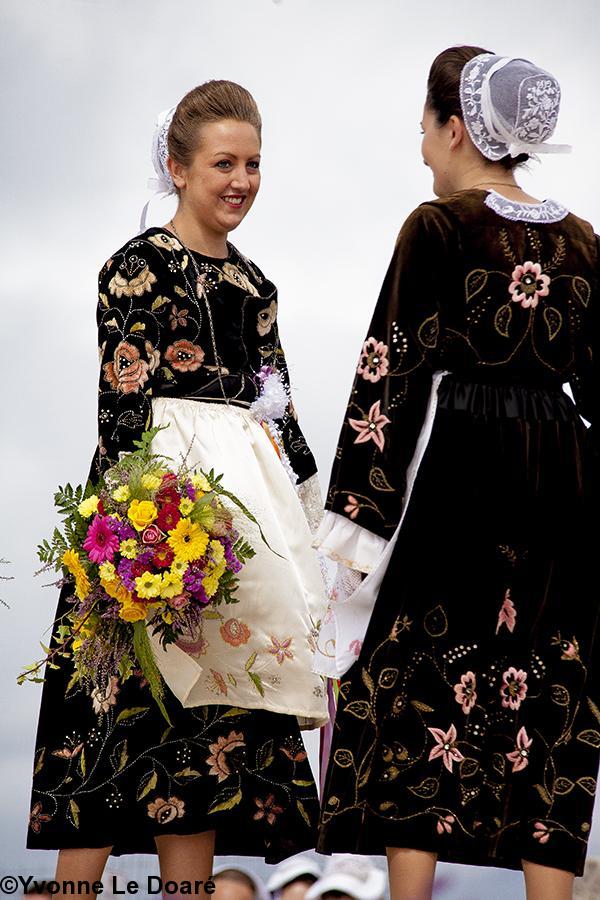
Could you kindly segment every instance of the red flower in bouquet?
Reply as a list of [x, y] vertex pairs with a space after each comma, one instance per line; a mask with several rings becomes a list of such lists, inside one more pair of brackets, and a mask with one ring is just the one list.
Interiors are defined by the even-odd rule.
[[156, 522], [157, 526], [164, 531], [167, 532], [175, 528], [181, 518], [181, 514], [176, 504], [180, 501], [178, 499], [175, 503], [171, 502], [165, 504], [159, 511]]
[[169, 504], [178, 505], [181, 499], [181, 495], [177, 488], [178, 483], [176, 476], [170, 473], [163, 476], [162, 483], [155, 496], [156, 502], [163, 506]]
[[107, 561], [112, 561], [113, 557], [119, 546], [119, 539], [106, 522], [101, 516], [96, 515], [89, 528], [83, 546], [87, 553], [90, 560], [95, 563], [100, 564]]
[[146, 545], [152, 545], [159, 544], [166, 536], [156, 524], [149, 524], [144, 530], [141, 535], [142, 543]]
[[174, 553], [168, 544], [164, 543], [159, 545], [154, 549], [153, 560], [154, 566], [158, 568], [168, 568], [174, 560]]

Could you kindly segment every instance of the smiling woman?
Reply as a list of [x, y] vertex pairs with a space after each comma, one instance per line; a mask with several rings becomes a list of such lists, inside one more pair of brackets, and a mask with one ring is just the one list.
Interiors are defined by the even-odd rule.
[[[223, 473], [225, 484], [256, 514], [269, 545], [244, 531], [257, 553], [241, 574], [235, 607], [212, 607], [200, 625], [165, 650], [150, 633], [157, 664], [170, 690], [166, 699], [172, 726], [168, 731], [143, 679], [134, 676], [95, 685], [90, 695], [70, 687], [68, 671], [47, 671], [37, 736], [29, 848], [60, 848], [57, 878], [98, 880], [109, 854], [159, 852], [162, 878], [178, 881], [208, 878], [214, 854], [256, 855], [272, 863], [314, 845], [319, 802], [299, 729], [319, 727], [328, 720], [323, 678], [311, 672], [312, 649], [325, 602], [319, 566], [311, 547], [311, 530], [300, 499], [309, 511], [316, 508], [316, 466], [292, 410], [286, 361], [278, 335], [276, 287], [226, 239], [250, 210], [260, 186], [260, 116], [252, 96], [239, 85], [218, 80], [193, 89], [166, 119], [154, 143], [156, 175], [179, 197], [178, 211], [167, 227], [147, 229], [114, 253], [100, 271], [97, 315], [101, 361], [98, 410], [99, 442], [90, 477], [93, 481], [127, 451], [150, 423], [169, 426], [154, 439], [152, 451], [203, 469]], [[189, 571], [184, 592], [172, 601], [177, 610], [195, 588]], [[56, 618], [69, 608], [69, 590], [62, 589]], [[165, 530], [176, 526], [180, 510], [172, 506]]]

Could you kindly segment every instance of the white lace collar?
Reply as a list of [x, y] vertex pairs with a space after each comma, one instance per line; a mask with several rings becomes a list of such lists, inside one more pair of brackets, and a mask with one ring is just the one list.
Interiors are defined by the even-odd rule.
[[553, 223], [558, 222], [565, 218], [569, 213], [568, 209], [554, 200], [547, 199], [538, 204], [521, 203], [507, 198], [491, 189], [485, 197], [485, 203], [488, 207], [501, 216], [512, 221], [518, 221], [536, 223]]

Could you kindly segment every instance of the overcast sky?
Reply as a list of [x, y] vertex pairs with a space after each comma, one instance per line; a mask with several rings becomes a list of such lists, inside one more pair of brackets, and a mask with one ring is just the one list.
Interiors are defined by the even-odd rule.
[[[3, 814], [0, 820], [0, 871], [50, 871], [53, 858], [23, 851], [39, 687], [14, 685], [19, 667], [37, 657], [36, 642], [53, 617], [57, 594], [31, 575], [36, 567], [35, 546], [53, 527], [52, 494], [58, 484], [85, 479], [95, 443], [97, 372], [95, 313], [96, 273], [109, 255], [136, 232], [151, 170], [149, 155], [155, 114], [175, 104], [188, 89], [210, 78], [236, 79], [254, 93], [264, 118], [263, 185], [254, 209], [232, 239], [280, 287], [280, 325], [302, 424], [319, 464], [325, 486], [355, 362], [399, 227], [412, 208], [432, 195], [430, 174], [421, 161], [419, 128], [427, 74], [433, 56], [455, 43], [477, 44], [502, 54], [528, 57], [557, 75], [563, 87], [563, 107], [555, 140], [574, 145], [571, 157], [551, 156], [519, 178], [533, 196], [555, 198], [600, 228], [600, 177], [598, 163], [598, 110], [600, 6], [596, 0], [504, 0], [500, 3], [435, 0], [169, 0], [0, 0], [1, 193], [3, 214], [0, 224], [2, 339], [0, 388], [5, 418], [0, 433], [2, 510], [0, 555], [11, 560], [15, 581], [0, 584], [11, 610], [1, 609], [2, 772]], [[483, 880], [487, 900], [518, 895], [518, 875], [468, 870], [444, 896], [475, 900]], [[167, 200], [152, 205], [149, 223], [164, 224], [175, 210]], [[600, 852], [600, 828], [596, 825], [594, 850]]]

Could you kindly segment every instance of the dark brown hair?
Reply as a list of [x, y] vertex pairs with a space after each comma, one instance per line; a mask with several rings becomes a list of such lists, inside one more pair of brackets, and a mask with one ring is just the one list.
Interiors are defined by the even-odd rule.
[[[479, 47], [467, 46], [458, 46], [449, 48], [438, 55], [433, 62], [428, 77], [426, 105], [435, 115], [437, 123], [441, 126], [447, 123], [452, 115], [464, 119], [460, 100], [460, 82], [462, 70], [467, 63], [480, 54], [493, 52]], [[508, 155], [497, 161], [508, 171], [512, 170], [529, 160], [529, 155], [521, 154], [514, 158]]]
[[260, 141], [262, 122], [256, 102], [247, 90], [234, 82], [222, 80], [211, 80], [189, 91], [177, 105], [168, 133], [168, 146], [169, 156], [176, 162], [188, 167], [199, 145], [199, 133], [202, 125], [224, 119], [230, 119], [251, 124], [255, 127]]

